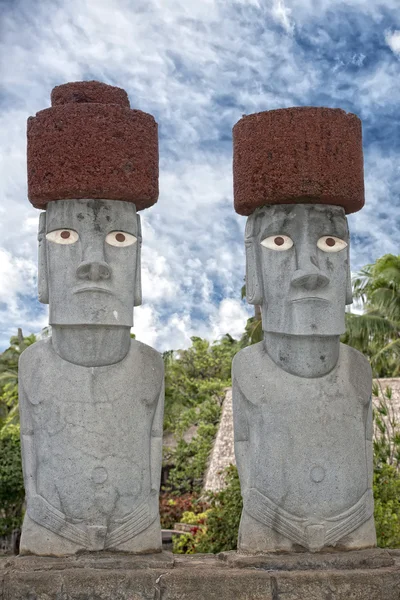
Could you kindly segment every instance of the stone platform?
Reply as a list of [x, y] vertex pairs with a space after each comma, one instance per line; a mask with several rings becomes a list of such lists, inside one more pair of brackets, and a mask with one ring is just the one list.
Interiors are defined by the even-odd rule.
[[118, 554], [83, 554], [77, 557], [59, 558], [24, 556], [0, 559], [0, 600], [241, 600], [400, 600], [400, 550], [377, 549], [344, 553], [247, 556], [240, 556], [233, 552], [222, 553], [218, 556], [210, 555], [179, 556], [166, 553], [156, 555], [138, 556]]

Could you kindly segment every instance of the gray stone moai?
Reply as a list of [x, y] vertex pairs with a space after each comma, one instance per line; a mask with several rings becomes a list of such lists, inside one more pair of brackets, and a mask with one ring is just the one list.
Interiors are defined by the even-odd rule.
[[157, 124], [151, 115], [130, 109], [125, 90], [96, 82], [77, 82], [56, 87], [52, 93], [52, 106], [28, 120], [28, 180], [29, 198], [34, 206], [47, 209], [40, 214], [39, 237], [39, 300], [49, 304], [49, 321], [52, 326], [52, 338], [36, 343], [23, 352], [20, 359], [19, 378], [22, 453], [27, 509], [22, 530], [21, 553], [63, 556], [78, 552], [103, 550], [142, 553], [162, 551], [158, 506], [162, 453], [163, 405], [163, 359], [156, 350], [130, 338], [134, 306], [141, 304], [140, 263], [141, 231], [138, 210], [154, 205], [158, 196], [158, 147]]
[[244, 117], [233, 127], [235, 211], [248, 217], [245, 236], [246, 256], [246, 287], [248, 303], [261, 306], [264, 340], [237, 353], [232, 366], [235, 451], [244, 502], [237, 549], [242, 553], [294, 551], [346, 550], [373, 547], [376, 543], [373, 509], [372, 477], [373, 473], [371, 370], [367, 359], [354, 349], [340, 343], [340, 336], [345, 330], [345, 305], [352, 303], [349, 261], [349, 237], [346, 214], [359, 210], [364, 204], [363, 166], [361, 124], [358, 118], [341, 110], [320, 108], [294, 108], [264, 112]]

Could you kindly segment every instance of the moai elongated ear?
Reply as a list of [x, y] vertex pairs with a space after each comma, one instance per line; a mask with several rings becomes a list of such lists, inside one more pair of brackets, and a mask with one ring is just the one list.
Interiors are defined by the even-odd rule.
[[261, 305], [263, 300], [262, 295], [262, 289], [260, 277], [257, 250], [257, 239], [254, 233], [254, 219], [252, 214], [248, 219], [246, 226], [245, 237], [246, 263], [246, 296], [248, 304], [257, 305]]
[[42, 212], [39, 217], [38, 240], [38, 298], [41, 303], [48, 304], [49, 302], [48, 277], [47, 268], [47, 251], [46, 228], [46, 212]]
[[136, 268], [135, 279], [134, 302], [134, 306], [140, 306], [142, 303], [142, 298], [141, 275], [141, 248], [142, 242], [141, 223], [140, 216], [141, 215], [137, 214], [137, 241]]
[[347, 270], [346, 291], [346, 298], [345, 302], [347, 306], [353, 303], [352, 284], [351, 276], [350, 259], [350, 240], [349, 238], [347, 249]]

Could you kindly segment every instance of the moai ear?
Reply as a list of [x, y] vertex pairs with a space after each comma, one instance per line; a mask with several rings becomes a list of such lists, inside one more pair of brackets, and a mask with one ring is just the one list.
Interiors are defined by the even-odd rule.
[[48, 304], [49, 302], [48, 277], [47, 268], [47, 251], [46, 228], [46, 212], [42, 212], [39, 217], [38, 240], [38, 298], [41, 303]]
[[347, 252], [347, 270], [346, 291], [346, 298], [345, 302], [347, 306], [353, 303], [352, 286], [351, 274], [350, 263], [350, 240], [348, 241]]
[[253, 219], [251, 215], [246, 223], [245, 239], [246, 261], [246, 296], [248, 304], [257, 305], [261, 305], [263, 300], [257, 253], [257, 240], [253, 233]]
[[140, 216], [141, 215], [137, 214], [137, 251], [135, 280], [134, 301], [134, 306], [140, 306], [142, 303], [141, 272], [141, 248], [142, 242], [141, 223]]

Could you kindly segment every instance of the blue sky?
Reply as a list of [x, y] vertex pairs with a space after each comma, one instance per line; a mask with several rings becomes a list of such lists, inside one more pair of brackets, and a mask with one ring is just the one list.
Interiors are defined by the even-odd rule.
[[239, 300], [244, 273], [243, 231], [246, 219], [235, 214], [232, 203], [231, 127], [245, 114], [282, 107], [305, 105], [339, 107], [357, 114], [363, 122], [366, 192], [366, 208], [350, 217], [352, 271], [388, 252], [399, 253], [400, 133], [399, 129], [400, 69], [400, 13], [397, 0], [158, 0], [0, 0], [0, 149], [0, 350], [20, 325], [25, 333], [40, 330], [47, 321], [47, 308], [36, 301], [36, 232], [39, 212], [31, 207], [26, 196], [26, 118], [49, 106], [51, 88], [67, 81], [95, 79], [127, 89], [132, 107], [152, 113], [160, 125], [160, 196], [158, 204], [143, 213], [143, 306], [135, 310], [135, 332], [140, 339], [162, 350], [187, 346], [193, 334], [214, 339], [227, 332], [239, 336], [252, 309]]

